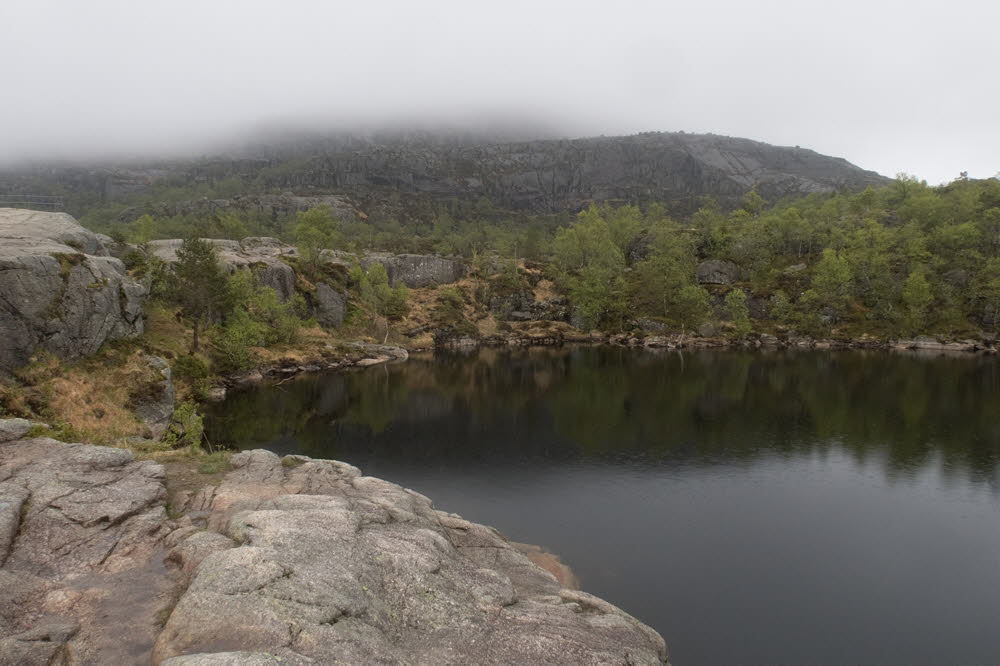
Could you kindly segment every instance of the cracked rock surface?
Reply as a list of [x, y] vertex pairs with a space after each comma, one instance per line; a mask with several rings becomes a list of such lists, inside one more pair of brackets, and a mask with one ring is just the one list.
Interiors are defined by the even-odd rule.
[[268, 660], [278, 656], [285, 663], [422, 663], [426, 664], [509, 663], [665, 663], [665, 644], [656, 632], [615, 607], [584, 592], [563, 589], [552, 575], [536, 566], [494, 530], [433, 509], [430, 499], [378, 478], [364, 477], [358, 469], [343, 463], [292, 456], [284, 458], [257, 449], [233, 456], [234, 471], [217, 487], [204, 490], [189, 500], [189, 510], [205, 513], [210, 528], [230, 538], [235, 547], [218, 550], [202, 560], [157, 641], [155, 656], [169, 664], [276, 663]]
[[171, 507], [187, 512], [178, 519], [167, 518], [163, 466], [134, 460], [128, 451], [24, 437], [0, 443], [0, 664], [162, 663], [172, 666], [369, 663], [446, 664], [455, 663], [665, 664], [666, 647], [659, 634], [619, 609], [589, 594], [564, 588], [493, 529], [435, 510], [428, 498], [339, 462], [253, 451], [233, 455], [233, 470], [217, 485], [172, 496]]
[[81, 444], [66, 444], [45, 438], [24, 438], [0, 443], [0, 664], [111, 663], [147, 663], [157, 628], [154, 618], [169, 598], [172, 584], [164, 568], [161, 541], [170, 532], [164, 509], [163, 467], [150, 462], [136, 462], [129, 451]]
[[25, 364], [37, 349], [43, 349], [64, 357], [75, 357], [95, 353], [106, 340], [136, 336], [144, 330], [141, 309], [145, 288], [126, 275], [124, 264], [118, 259], [110, 256], [99, 237], [81, 226], [68, 214], [5, 208], [0, 208], [0, 373]]

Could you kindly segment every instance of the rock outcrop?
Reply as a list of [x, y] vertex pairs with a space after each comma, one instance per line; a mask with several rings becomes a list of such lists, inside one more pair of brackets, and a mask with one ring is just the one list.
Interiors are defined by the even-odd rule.
[[108, 340], [136, 336], [143, 331], [142, 304], [146, 289], [126, 275], [125, 268], [119, 259], [111, 257], [98, 236], [81, 227], [72, 217], [66, 214], [4, 208], [0, 212], [0, 372], [8, 371], [26, 363], [36, 350], [45, 350], [63, 357], [77, 357], [94, 353]]
[[172, 379], [172, 372], [169, 364], [165, 359], [154, 356], [147, 356], [144, 361], [148, 364], [151, 380], [147, 386], [134, 397], [133, 411], [138, 419], [147, 427], [149, 437], [155, 440], [160, 440], [170, 425], [175, 405], [175, 391]]
[[736, 264], [723, 260], [711, 259], [699, 263], [696, 269], [696, 278], [699, 284], [710, 284], [727, 285], [736, 282], [739, 278], [740, 273], [739, 268]]
[[586, 593], [563, 589], [552, 575], [535, 565], [492, 529], [434, 510], [428, 498], [390, 483], [363, 475], [348, 464], [297, 457], [280, 458], [262, 450], [234, 455], [236, 468], [218, 488], [200, 493], [190, 501], [192, 510], [209, 512], [209, 527], [231, 539], [228, 548], [215, 549], [196, 566], [190, 585], [178, 601], [157, 642], [155, 656], [170, 665], [223, 663], [232, 650], [263, 664], [276, 657], [283, 663], [405, 663], [450, 664], [483, 663], [664, 663], [666, 648], [658, 634], [622, 611]]
[[26, 437], [25, 422], [0, 422], [0, 430], [15, 438], [0, 444], [0, 664], [162, 663], [170, 666], [224, 664], [448, 663], [663, 664], [667, 648], [657, 633], [619, 609], [584, 592], [567, 589], [494, 530], [433, 509], [428, 498], [338, 462], [252, 451], [234, 455], [233, 469], [218, 486], [174, 493], [170, 506], [187, 514], [171, 520], [164, 511], [167, 498], [162, 465], [135, 461], [129, 451]]
[[274, 220], [318, 206], [328, 206], [335, 219], [355, 219], [358, 213], [350, 200], [345, 197], [334, 195], [312, 196], [298, 196], [291, 194], [281, 195], [242, 195], [227, 199], [207, 199], [170, 203], [165, 202], [129, 207], [117, 215], [120, 222], [130, 222], [145, 214], [155, 217], [172, 217], [181, 215], [207, 218], [228, 213], [253, 214]]
[[342, 324], [346, 315], [347, 299], [346, 295], [339, 290], [323, 282], [317, 283], [313, 299], [316, 319], [320, 325], [328, 327], [336, 327]]
[[467, 271], [466, 266], [461, 260], [434, 255], [428, 255], [375, 253], [366, 252], [361, 259], [362, 266], [366, 267], [376, 262], [381, 263], [385, 268], [392, 286], [399, 284], [412, 288], [420, 288], [453, 283], [464, 277]]
[[[281, 258], [285, 256], [294, 256], [296, 252], [295, 248], [284, 244], [276, 239], [267, 237], [249, 237], [240, 241], [216, 239], [205, 239], [215, 246], [220, 263], [230, 272], [238, 270], [251, 270], [260, 284], [274, 289], [280, 299], [287, 300], [294, 293], [296, 278], [294, 269]], [[175, 263], [177, 259], [177, 251], [184, 242], [179, 239], [150, 241], [149, 248], [153, 255], [168, 263]]]
[[[296, 248], [271, 237], [249, 237], [240, 241], [217, 239], [205, 239], [216, 247], [220, 262], [231, 272], [237, 270], [252, 270], [261, 285], [273, 287], [283, 301], [294, 293], [296, 281], [295, 270], [284, 260], [299, 256]], [[360, 256], [360, 264], [366, 268], [376, 262], [382, 264], [386, 269], [391, 285], [403, 284], [411, 289], [453, 283], [466, 275], [466, 266], [461, 260], [433, 255], [396, 254], [366, 252]], [[338, 306], [334, 300], [343, 300], [343, 295], [328, 284], [322, 294], [317, 293], [318, 316], [336, 322], [327, 325], [338, 325], [343, 319], [343, 305]], [[177, 252], [183, 241], [179, 239], [150, 241], [149, 246], [154, 256], [168, 263], [177, 262]], [[332, 266], [348, 268], [359, 258], [347, 252], [326, 250], [322, 253], [323, 261]]]

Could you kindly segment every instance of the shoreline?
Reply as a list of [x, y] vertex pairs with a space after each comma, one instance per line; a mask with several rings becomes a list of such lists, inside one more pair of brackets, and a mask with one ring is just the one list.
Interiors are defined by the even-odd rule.
[[[598, 336], [582, 336], [531, 338], [465, 338], [443, 341], [433, 346], [408, 348], [361, 342], [348, 343], [356, 352], [347, 356], [334, 357], [322, 355], [302, 361], [280, 359], [245, 372], [221, 376], [221, 382], [225, 390], [246, 388], [259, 385], [275, 385], [299, 375], [330, 371], [357, 369], [408, 360], [410, 354], [508, 347], [520, 348], [578, 346], [629, 348], [661, 351], [704, 350], [810, 350], [833, 351], [861, 350], [891, 352], [911, 352], [968, 356], [992, 356], [998, 353], [996, 345], [972, 340], [942, 342], [928, 337], [891, 341], [868, 339], [843, 339], [798, 337], [781, 339], [775, 336], [764, 335], [742, 340], [685, 336], [680, 334], [639, 337], [626, 334], [602, 334]], [[207, 400], [217, 403], [225, 398], [221, 397]]]

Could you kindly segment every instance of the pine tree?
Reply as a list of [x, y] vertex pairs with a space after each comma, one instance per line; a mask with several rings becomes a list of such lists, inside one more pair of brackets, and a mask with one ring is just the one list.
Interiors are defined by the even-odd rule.
[[176, 283], [174, 287], [174, 296], [181, 306], [181, 315], [191, 323], [193, 330], [191, 353], [199, 352], [199, 336], [202, 325], [208, 322], [221, 311], [227, 299], [227, 283], [224, 272], [219, 263], [214, 246], [204, 239], [192, 237], [184, 240], [177, 252], [178, 261], [174, 268]]

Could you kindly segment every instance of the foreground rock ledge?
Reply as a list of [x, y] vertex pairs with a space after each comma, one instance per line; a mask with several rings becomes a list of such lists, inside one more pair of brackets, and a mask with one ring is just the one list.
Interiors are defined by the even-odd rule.
[[494, 530], [433, 509], [429, 499], [338, 462], [252, 451], [233, 456], [234, 469], [218, 485], [172, 499], [171, 509], [187, 512], [176, 520], [167, 517], [162, 466], [133, 460], [127, 451], [23, 437], [0, 444], [0, 664], [100, 663], [227, 664], [431, 663], [666, 663], [666, 648], [659, 634], [614, 606], [585, 593], [562, 588], [552, 575], [536, 566]]

